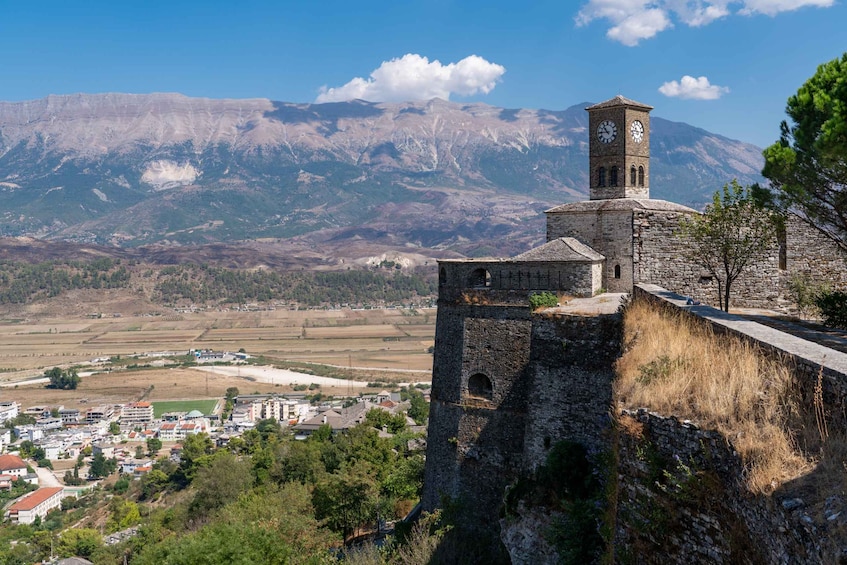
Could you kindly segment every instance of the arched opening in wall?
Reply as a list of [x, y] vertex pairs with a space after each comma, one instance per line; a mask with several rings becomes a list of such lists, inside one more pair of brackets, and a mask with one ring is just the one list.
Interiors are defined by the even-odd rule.
[[470, 274], [469, 286], [473, 288], [489, 288], [491, 285], [491, 276], [488, 270], [481, 268], [475, 270]]
[[645, 184], [645, 180], [644, 167], [639, 165], [638, 170], [638, 186], [639, 186], [643, 187]]
[[471, 376], [468, 381], [468, 392], [469, 396], [480, 399], [491, 400], [493, 395], [493, 387], [490, 379], [485, 375], [481, 373], [478, 373]]
[[597, 178], [599, 187], [605, 187], [606, 185], [606, 172], [605, 167], [599, 167], [598, 170], [598, 176]]
[[611, 187], [617, 187], [618, 185], [618, 170], [617, 166], [612, 166], [610, 170], [610, 181], [609, 183]]
[[776, 236], [778, 244], [778, 266], [779, 270], [787, 270], [787, 245], [786, 228], [784, 224], [777, 224], [776, 232]]
[[614, 266], [614, 278], [616, 279], [620, 279], [621, 277], [621, 268], [619, 264], [618, 264]]
[[438, 282], [439, 286], [443, 286], [446, 282], [446, 271], [444, 267], [439, 268], [439, 277]]
[[637, 181], [637, 171], [634, 165], [632, 165], [630, 169], [630, 184], [631, 186], [635, 186]]

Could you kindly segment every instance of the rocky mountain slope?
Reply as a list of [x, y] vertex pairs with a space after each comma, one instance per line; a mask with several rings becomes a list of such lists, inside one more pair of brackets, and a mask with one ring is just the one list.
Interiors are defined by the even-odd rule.
[[[132, 246], [154, 243], [203, 243], [264, 238], [299, 238], [309, 244], [366, 241], [385, 245], [448, 249], [474, 254], [520, 250], [544, 237], [543, 209], [585, 197], [587, 190], [587, 116], [584, 103], [559, 111], [513, 109], [441, 101], [383, 104], [360, 101], [323, 104], [292, 104], [261, 99], [221, 100], [190, 98], [177, 94], [82, 94], [15, 103], [0, 102], [0, 236], [29, 236], [80, 242]], [[762, 162], [759, 148], [656, 116], [652, 118], [652, 196], [697, 206], [729, 179], [757, 182]]]

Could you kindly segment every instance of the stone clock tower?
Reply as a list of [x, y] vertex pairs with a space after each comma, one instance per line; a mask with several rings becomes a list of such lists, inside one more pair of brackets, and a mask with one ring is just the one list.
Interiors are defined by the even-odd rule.
[[590, 200], [597, 200], [626, 198], [649, 199], [649, 148], [650, 130], [649, 113], [653, 107], [619, 96], [587, 108], [589, 115]]

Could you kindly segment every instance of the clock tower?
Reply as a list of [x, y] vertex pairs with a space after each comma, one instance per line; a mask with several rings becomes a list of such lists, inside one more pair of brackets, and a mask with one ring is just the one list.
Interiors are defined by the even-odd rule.
[[611, 99], [586, 108], [589, 114], [589, 126], [590, 200], [598, 200], [624, 198], [649, 199], [649, 145], [650, 131], [649, 112], [654, 108], [619, 95]]

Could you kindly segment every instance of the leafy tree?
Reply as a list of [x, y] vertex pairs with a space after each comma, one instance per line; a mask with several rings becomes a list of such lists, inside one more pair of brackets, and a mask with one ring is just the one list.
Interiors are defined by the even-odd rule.
[[409, 395], [410, 407], [407, 412], [409, 417], [410, 417], [419, 425], [425, 424], [429, 414], [429, 404], [425, 399], [423, 393], [415, 389], [409, 389]]
[[237, 387], [233, 386], [232, 387], [228, 387], [226, 390], [225, 396], [226, 400], [232, 401], [233, 400], [239, 395], [239, 390]]
[[64, 557], [89, 557], [97, 549], [103, 545], [102, 537], [98, 530], [89, 528], [73, 528], [64, 531], [59, 537], [57, 550], [60, 555]]
[[729, 310], [732, 284], [750, 264], [772, 244], [776, 231], [775, 221], [771, 213], [760, 206], [747, 189], [734, 180], [715, 195], [703, 214], [688, 218], [680, 224], [680, 233], [691, 244], [688, 248], [689, 257], [707, 269], [717, 281], [720, 307], [725, 311]]
[[110, 516], [107, 523], [107, 528], [109, 532], [114, 532], [123, 530], [141, 522], [141, 517], [138, 504], [132, 501], [119, 497], [113, 497], [109, 504]]
[[790, 126], [785, 120], [781, 124], [781, 138], [764, 151], [765, 163], [763, 175], [770, 180], [782, 203], [847, 250], [847, 53], [840, 57], [818, 67], [817, 72], [788, 100], [786, 111], [791, 121]]
[[117, 467], [117, 463], [116, 459], [106, 459], [102, 452], [97, 452], [93, 457], [89, 467], [89, 478], [97, 480], [96, 479], [107, 477], [116, 471]]
[[149, 438], [146, 440], [147, 452], [148, 456], [154, 457], [162, 447], [162, 443], [160, 439], [156, 438]]
[[72, 390], [76, 389], [81, 379], [78, 375], [76, 369], [70, 369], [64, 370], [58, 367], [55, 367], [44, 372], [44, 377], [48, 378], [50, 382], [47, 386], [47, 388]]
[[374, 428], [380, 430], [384, 428], [390, 433], [395, 434], [405, 429], [406, 425], [406, 420], [403, 414], [392, 415], [387, 411], [380, 408], [371, 408], [366, 415], [366, 422]]
[[347, 538], [358, 528], [376, 519], [377, 485], [367, 462], [357, 462], [353, 467], [329, 476], [315, 486], [312, 499], [317, 519], [326, 519], [327, 525]]
[[240, 460], [234, 455], [226, 451], [219, 451], [213, 456], [210, 465], [199, 469], [192, 484], [196, 489], [196, 494], [191, 504], [192, 511], [206, 514], [213, 510], [224, 506], [228, 503], [237, 499], [240, 494], [247, 491], [252, 485], [253, 478], [250, 472], [250, 463]]
[[135, 458], [138, 459], [142, 459], [144, 456], [144, 450], [143, 446], [139, 445], [137, 445], [135, 451]]
[[119, 423], [115, 421], [111, 421], [109, 425], [109, 433], [113, 435], [118, 435], [121, 433], [121, 429]]

